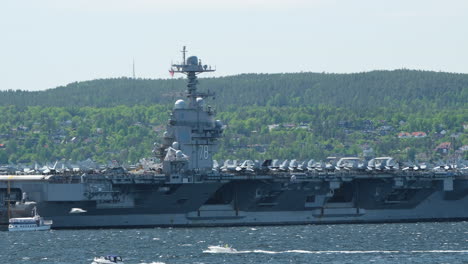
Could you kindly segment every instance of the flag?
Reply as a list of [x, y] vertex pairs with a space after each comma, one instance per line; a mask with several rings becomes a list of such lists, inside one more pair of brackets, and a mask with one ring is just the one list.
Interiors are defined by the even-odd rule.
[[169, 72], [172, 78], [174, 76], [174, 72], [175, 71], [171, 70]]

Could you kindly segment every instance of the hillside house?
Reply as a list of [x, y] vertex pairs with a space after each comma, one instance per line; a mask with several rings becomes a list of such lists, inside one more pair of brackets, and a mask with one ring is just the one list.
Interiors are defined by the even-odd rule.
[[301, 129], [305, 129], [308, 130], [310, 128], [309, 125], [310, 124], [304, 123], [300, 123], [297, 128]]
[[296, 125], [292, 123], [287, 123], [282, 125], [284, 126], [282, 127], [289, 129], [297, 128], [296, 127]]
[[451, 145], [451, 143], [449, 142], [443, 142], [439, 144], [435, 149], [436, 152], [443, 154], [447, 154], [449, 152]]
[[427, 134], [424, 132], [413, 132], [411, 133], [412, 137], [417, 138], [423, 138], [427, 137]]
[[275, 129], [277, 129], [281, 126], [278, 124], [271, 124], [273, 125], [268, 125], [269, 132], [270, 131], [271, 131]]
[[401, 132], [398, 134], [398, 138], [411, 138], [411, 134], [407, 132]]

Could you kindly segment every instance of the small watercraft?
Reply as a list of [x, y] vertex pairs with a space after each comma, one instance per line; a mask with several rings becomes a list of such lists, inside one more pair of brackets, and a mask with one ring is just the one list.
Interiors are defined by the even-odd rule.
[[227, 245], [221, 246], [208, 246], [208, 250], [202, 251], [205, 253], [238, 253], [238, 251], [230, 246], [226, 244]]
[[122, 257], [115, 255], [106, 255], [108, 256], [95, 257], [92, 263], [93, 264], [113, 264], [115, 263], [124, 264]]
[[52, 224], [53, 224], [52, 220], [45, 220], [40, 216], [37, 214], [37, 210], [34, 206], [33, 212], [33, 216], [32, 217], [10, 218], [9, 221], [8, 230], [11, 231], [37, 231], [50, 230]]

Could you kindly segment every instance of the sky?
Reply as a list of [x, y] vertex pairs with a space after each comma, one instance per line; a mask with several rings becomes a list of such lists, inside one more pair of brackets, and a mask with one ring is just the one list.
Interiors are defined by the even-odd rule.
[[14, 0], [0, 0], [0, 90], [44, 90], [74, 82], [104, 78], [131, 77], [133, 61], [137, 78], [170, 78], [168, 71], [170, 64], [181, 61], [181, 46], [187, 46], [188, 55], [197, 55], [203, 62], [217, 68], [216, 73], [207, 73], [203, 77], [212, 77], [253, 73], [311, 72], [348, 73], [377, 70], [412, 69], [464, 73], [468, 73], [468, 1], [461, 0], [217, 0]]

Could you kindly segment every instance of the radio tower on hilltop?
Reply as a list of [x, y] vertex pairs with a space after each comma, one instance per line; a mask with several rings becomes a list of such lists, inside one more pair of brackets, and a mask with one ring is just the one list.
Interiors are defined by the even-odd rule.
[[135, 68], [135, 61], [133, 58], [133, 79], [136, 79]]

